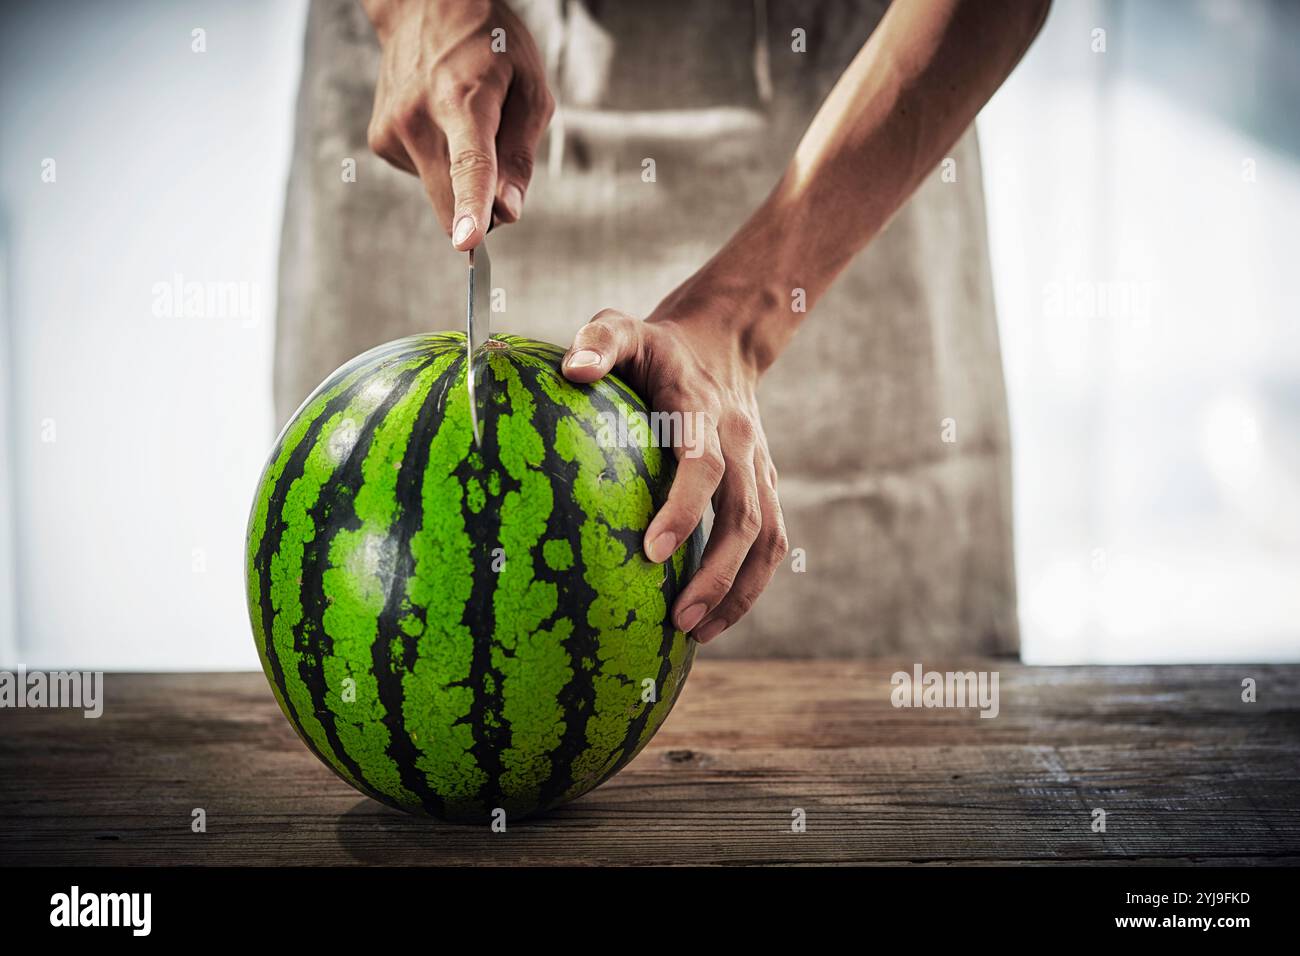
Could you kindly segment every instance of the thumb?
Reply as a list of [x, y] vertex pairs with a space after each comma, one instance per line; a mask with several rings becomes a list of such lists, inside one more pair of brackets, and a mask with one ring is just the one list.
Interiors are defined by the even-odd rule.
[[611, 371], [616, 365], [634, 359], [640, 350], [643, 329], [641, 321], [613, 310], [603, 310], [577, 332], [572, 346], [566, 354], [562, 363], [563, 374], [571, 381], [585, 383], [596, 381]]

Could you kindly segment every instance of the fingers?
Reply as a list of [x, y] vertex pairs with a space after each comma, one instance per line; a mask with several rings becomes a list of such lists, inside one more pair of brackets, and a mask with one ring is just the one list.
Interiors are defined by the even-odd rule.
[[562, 362], [562, 370], [565, 377], [574, 382], [587, 383], [598, 380], [613, 369], [616, 364], [636, 361], [640, 352], [643, 330], [641, 321], [614, 310], [607, 309], [599, 313], [577, 332], [573, 344]]
[[502, 108], [501, 119], [496, 145], [498, 167], [496, 193], [496, 209], [501, 222], [515, 222], [520, 218], [526, 193], [533, 173], [535, 148], [554, 110], [554, 101], [545, 89], [537, 90], [521, 80], [512, 85]]
[[720, 441], [725, 468], [714, 499], [715, 519], [700, 567], [676, 602], [675, 621], [679, 629], [692, 632], [724, 600], [763, 526], [754, 465], [756, 430], [753, 420], [735, 411], [720, 423]]
[[453, 198], [452, 235], [453, 246], [461, 251], [469, 250], [481, 242], [490, 225], [498, 177], [496, 139], [501, 119], [502, 92], [492, 86], [480, 85], [460, 89], [440, 99], [434, 108], [446, 140], [448, 167]]
[[768, 585], [788, 552], [788, 542], [782, 512], [776, 490], [776, 472], [761, 442], [756, 449], [754, 467], [762, 527], [724, 599], [696, 625], [693, 636], [700, 643], [707, 643], [735, 623], [749, 611], [761, 593]]
[[447, 173], [446, 149], [442, 137], [427, 114], [422, 123], [414, 118], [407, 121], [400, 139], [406, 153], [414, 167], [415, 174], [419, 177], [444, 229], [451, 233], [455, 199]]
[[367, 132], [368, 145], [372, 152], [398, 169], [413, 175], [418, 175], [417, 169], [407, 152], [405, 147], [393, 128], [373, 118]]
[[675, 339], [648, 338], [648, 324], [608, 309], [580, 329], [562, 363], [563, 374], [572, 382], [595, 382], [615, 367], [653, 400], [657, 413], [681, 414], [683, 440], [672, 444], [678, 464], [666, 501], [648, 525], [643, 544], [648, 561], [664, 563], [698, 527], [711, 500], [716, 516], [700, 567], [675, 601], [672, 612], [675, 626], [705, 644], [748, 612], [789, 550], [776, 487], [776, 477], [754, 409], [712, 386], [691, 385], [708, 374], [684, 372], [678, 359], [684, 353], [668, 347]]
[[[666, 561], [700, 524], [710, 501], [718, 491], [727, 470], [718, 433], [712, 422], [706, 420], [700, 429], [703, 433], [692, 436], [691, 454], [683, 447], [674, 447], [678, 460], [678, 466], [666, 501], [653, 518], [645, 535], [645, 552], [648, 559], [656, 564]], [[677, 625], [688, 632], [712, 605], [707, 603], [692, 619], [685, 618], [682, 612], [699, 601], [678, 601]], [[682, 411], [685, 417], [690, 411], [666, 406], [663, 411]], [[724, 530], [715, 524], [714, 537]], [[708, 548], [713, 549], [714, 545], [712, 537]], [[688, 588], [686, 593], [700, 594]]]

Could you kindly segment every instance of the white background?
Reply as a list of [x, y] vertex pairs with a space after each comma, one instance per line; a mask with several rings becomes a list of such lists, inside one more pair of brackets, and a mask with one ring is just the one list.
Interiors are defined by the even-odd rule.
[[[111, 669], [197, 669], [257, 667], [242, 596], [242, 540], [252, 490], [273, 437], [270, 386], [276, 259], [306, 8], [305, 2], [137, 2], [6, 5], [0, 37], [0, 187], [7, 252], [7, 428], [13, 541], [5, 657], [35, 667], [72, 666]], [[186, 282], [239, 282], [256, 293], [250, 314], [224, 318], [155, 316], [154, 287], [179, 273]], [[42, 159], [55, 158], [57, 181], [41, 183]], [[205, 29], [207, 53], [191, 52], [194, 28]], [[54, 442], [43, 441], [46, 420], [54, 422]]]
[[[1300, 171], [1296, 156], [1298, 10], [1283, 3], [1142, 1], [1126, 3], [1057, 2], [1039, 42], [980, 117], [994, 274], [1012, 421], [1016, 536], [1023, 657], [1027, 662], [1300, 660], [1300, 302], [1296, 282]], [[1053, 308], [1052, 290], [1101, 286], [1150, 292], [1147, 308]], [[1093, 29], [1106, 27], [1106, 53], [1093, 53]], [[1242, 180], [1245, 160], [1254, 161], [1255, 183]], [[1281, 55], [1285, 70], [1270, 72], [1270, 56]], [[1284, 146], [1241, 131], [1252, 126]]]

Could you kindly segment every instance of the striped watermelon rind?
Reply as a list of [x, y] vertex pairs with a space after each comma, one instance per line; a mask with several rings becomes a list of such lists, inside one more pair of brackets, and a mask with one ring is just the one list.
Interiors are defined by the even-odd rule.
[[454, 821], [484, 821], [499, 807], [515, 818], [552, 807], [590, 791], [626, 765], [653, 736], [675, 703], [693, 660], [694, 643], [672, 625], [668, 611], [699, 562], [702, 534], [698, 531], [662, 566], [644, 559], [640, 538], [671, 485], [673, 458], [642, 435], [632, 447], [610, 447], [599, 439], [598, 416], [645, 414], [641, 399], [613, 375], [589, 386], [575, 386], [560, 375], [561, 348], [515, 336], [494, 336], [483, 371], [490, 384], [480, 410], [484, 446], [476, 449], [470, 432], [464, 334], [441, 333], [405, 338], [365, 353], [331, 375], [301, 407], [278, 438], [261, 479], [249, 521], [246, 579], [251, 622], [261, 662], [277, 702], [306, 745], [333, 771], [360, 791], [392, 807]]

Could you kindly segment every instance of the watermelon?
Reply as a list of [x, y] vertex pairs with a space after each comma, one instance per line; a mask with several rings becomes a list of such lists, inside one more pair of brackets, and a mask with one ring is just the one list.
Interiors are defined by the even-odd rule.
[[344, 781], [378, 801], [405, 811], [461, 823], [516, 818], [575, 799], [611, 777], [646, 745], [674, 706], [693, 660], [694, 643], [672, 625], [669, 609], [700, 561], [699, 529], [661, 566], [645, 559], [641, 539], [671, 483], [674, 457], [633, 427], [630, 442], [610, 441], [610, 422], [646, 414], [642, 399], [612, 375], [592, 385], [571, 384], [560, 373], [561, 348], [515, 336], [494, 336], [479, 374], [488, 387], [480, 401], [481, 447], [472, 435], [463, 333], [411, 336], [374, 349], [339, 369], [312, 394], [281, 433], [261, 477], [248, 527], [246, 581], [252, 629], [265, 674], [283, 712], [308, 748]]

